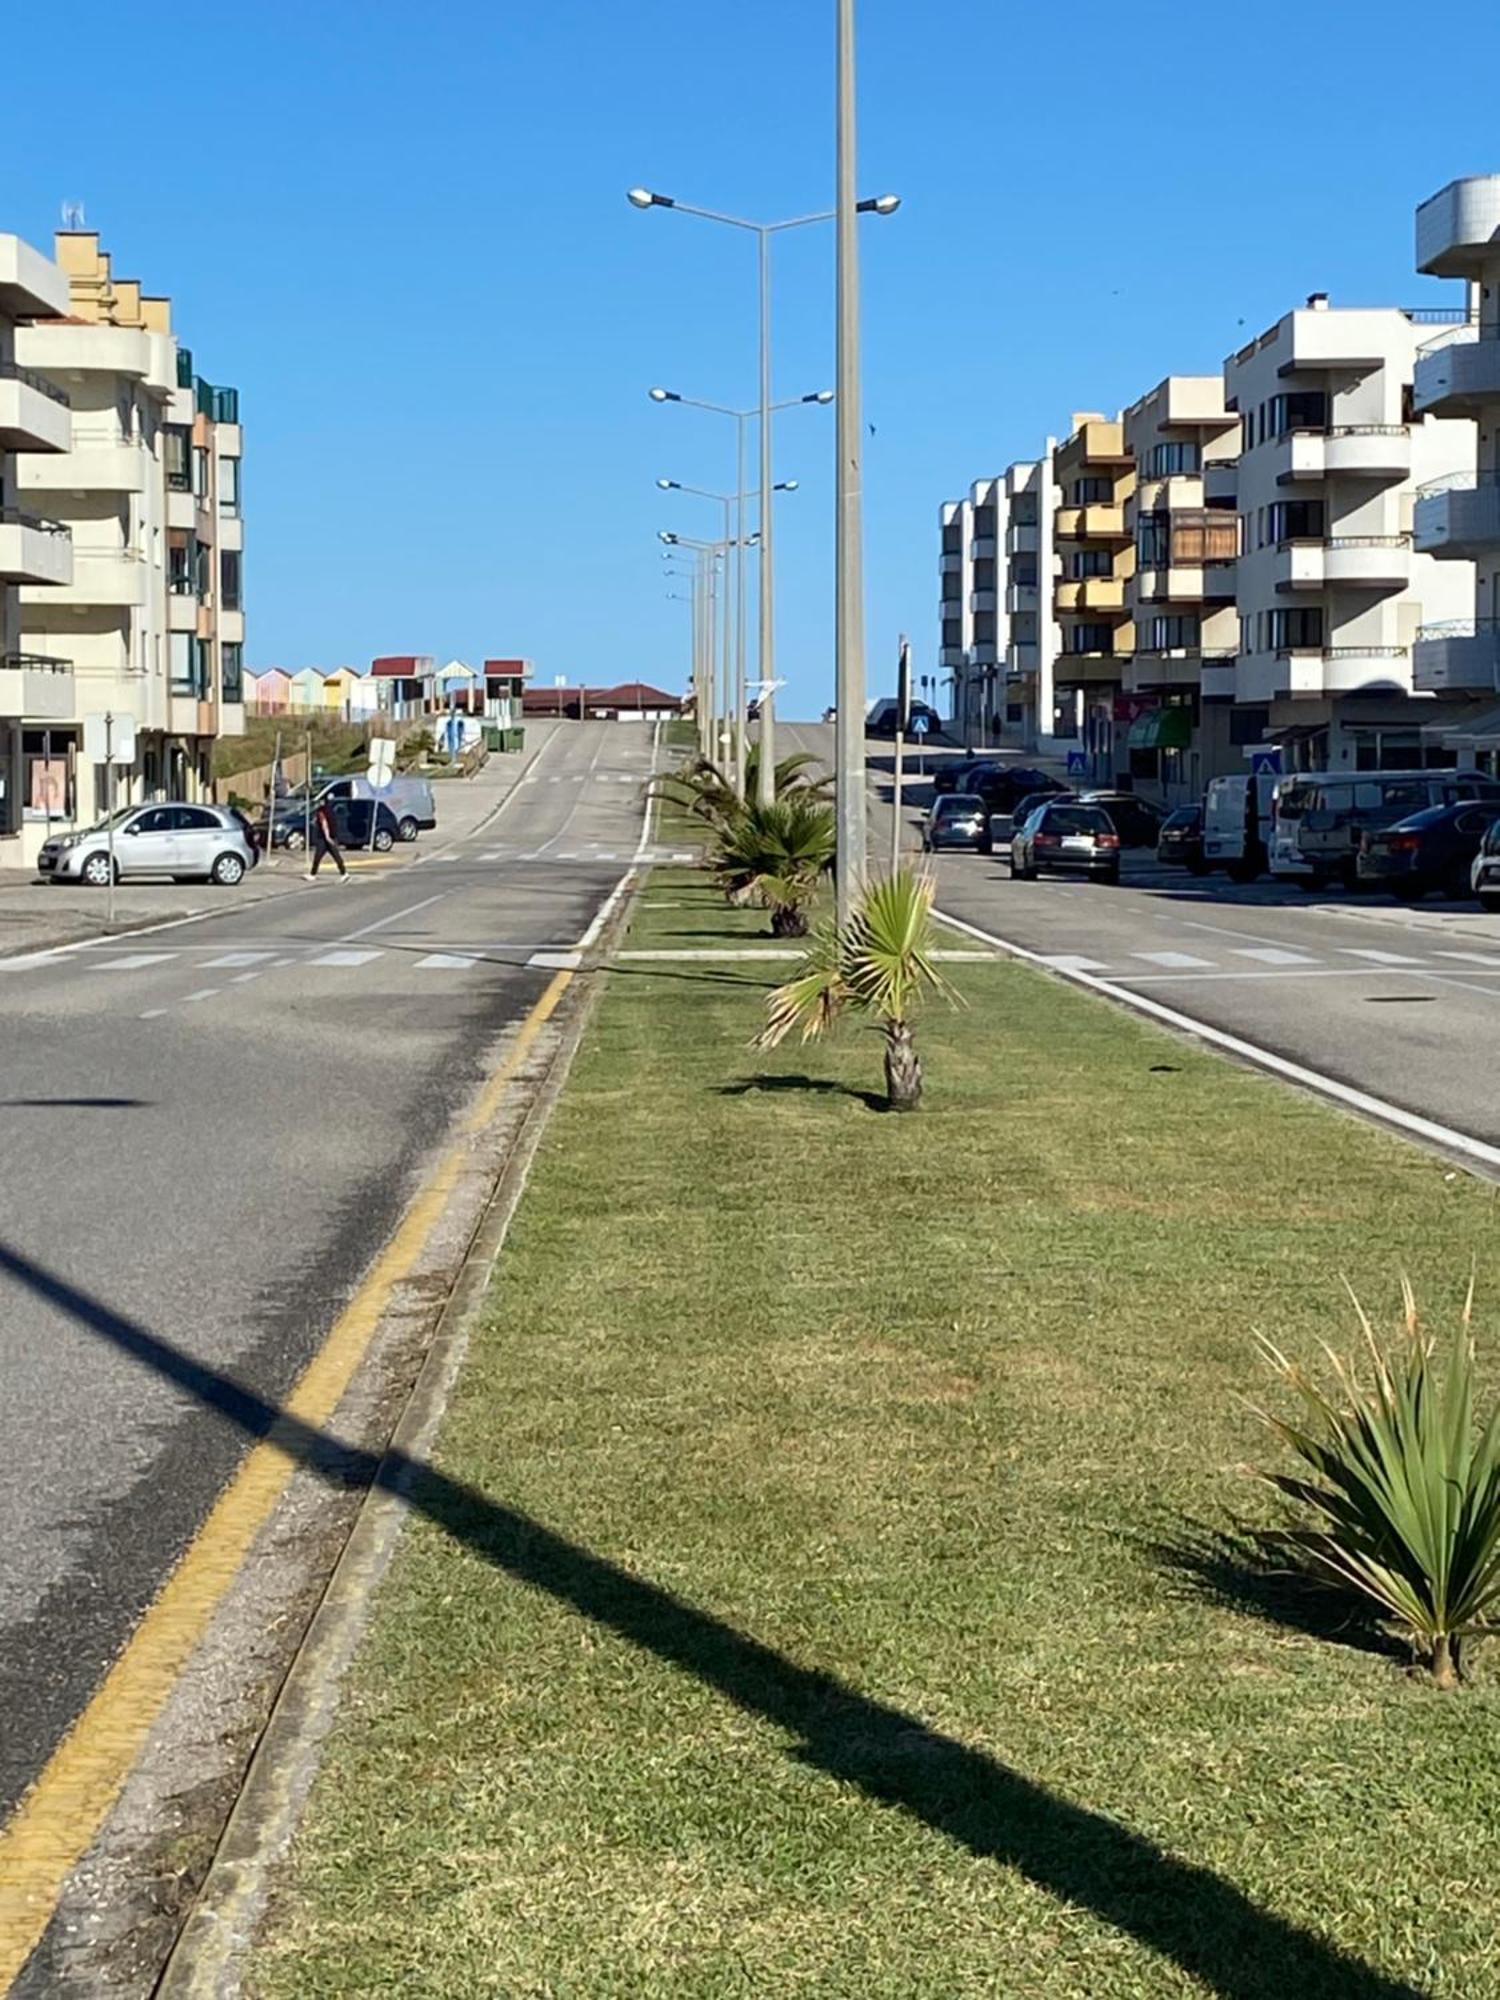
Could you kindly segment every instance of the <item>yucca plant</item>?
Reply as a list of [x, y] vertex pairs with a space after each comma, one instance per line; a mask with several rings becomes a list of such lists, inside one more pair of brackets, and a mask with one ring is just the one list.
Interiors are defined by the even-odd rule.
[[893, 1110], [912, 1110], [920, 1103], [923, 1077], [912, 1028], [913, 1015], [924, 994], [938, 994], [955, 1003], [958, 997], [934, 964], [931, 911], [934, 889], [930, 877], [902, 870], [873, 884], [843, 930], [831, 926], [816, 934], [806, 958], [804, 971], [768, 996], [766, 1024], [756, 1041], [757, 1048], [775, 1048], [797, 1027], [804, 1042], [824, 1034], [846, 1010], [874, 1015], [884, 1028], [884, 1061], [888, 1106]]
[[750, 801], [722, 822], [709, 864], [732, 903], [756, 902], [771, 911], [771, 932], [777, 936], [804, 936], [808, 929], [807, 909], [822, 876], [833, 866], [836, 840], [833, 812], [804, 790], [793, 790], [766, 808]]
[[1476, 1357], [1472, 1333], [1473, 1283], [1447, 1351], [1420, 1324], [1412, 1288], [1403, 1278], [1405, 1328], [1389, 1350], [1382, 1348], [1358, 1298], [1350, 1291], [1363, 1334], [1365, 1354], [1343, 1357], [1325, 1348], [1335, 1380], [1328, 1390], [1262, 1336], [1259, 1345], [1276, 1378], [1303, 1406], [1301, 1423], [1258, 1410], [1263, 1423], [1302, 1460], [1306, 1473], [1264, 1475], [1279, 1492], [1317, 1517], [1315, 1524], [1294, 1526], [1285, 1539], [1312, 1573], [1363, 1593], [1404, 1630], [1440, 1687], [1458, 1684], [1463, 1641], [1494, 1628], [1500, 1607], [1500, 1406], [1480, 1425], [1475, 1414]]

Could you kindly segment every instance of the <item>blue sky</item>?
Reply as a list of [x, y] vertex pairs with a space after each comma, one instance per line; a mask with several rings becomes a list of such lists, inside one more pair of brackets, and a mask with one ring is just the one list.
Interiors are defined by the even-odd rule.
[[[717, 489], [733, 479], [731, 426], [645, 398], [653, 381], [722, 402], [756, 397], [753, 240], [623, 201], [637, 182], [707, 205], [768, 218], [824, 207], [832, 193], [832, 0], [762, 0], [753, 8], [492, 0], [259, 0], [131, 44], [105, 0], [7, 15], [0, 225], [45, 244], [64, 200], [82, 200], [122, 272], [168, 293], [203, 374], [240, 386], [246, 429], [248, 659], [254, 664], [330, 664], [389, 651], [532, 656], [541, 679], [684, 681], [688, 608], [666, 598], [655, 530], [713, 531], [708, 504], [655, 491], [658, 474]], [[912, 633], [919, 672], [934, 665], [937, 505], [1065, 427], [1074, 408], [1117, 409], [1166, 373], [1205, 370], [1314, 288], [1342, 303], [1418, 303], [1447, 293], [1412, 272], [1412, 208], [1453, 176], [1500, 169], [1495, 100], [1500, 17], [1491, 0], [1451, 0], [1432, 39], [1411, 4], [1262, 0], [1250, 11], [1076, 0], [1068, 8], [861, 0], [861, 183], [904, 196], [900, 215], [864, 228], [868, 633], [872, 695], [887, 689], [899, 631]], [[778, 512], [779, 645], [791, 714], [821, 709], [831, 684], [832, 412], [808, 409], [781, 421], [776, 476], [802, 481]], [[832, 233], [810, 229], [782, 239], [776, 259], [778, 396], [823, 388], [832, 378]]]

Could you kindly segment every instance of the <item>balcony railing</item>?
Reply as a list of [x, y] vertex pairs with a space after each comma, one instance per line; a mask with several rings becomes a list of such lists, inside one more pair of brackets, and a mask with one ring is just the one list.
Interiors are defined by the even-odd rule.
[[1287, 659], [1301, 655], [1311, 655], [1330, 661], [1353, 658], [1406, 658], [1410, 650], [1407, 646], [1373, 645], [1322, 646], [1309, 644], [1304, 646], [1286, 646], [1277, 648], [1275, 654], [1276, 659]]
[[0, 360], [0, 378], [15, 380], [66, 408], [71, 407], [68, 395], [46, 378], [12, 361]]
[[11, 525], [71, 540], [72, 530], [67, 524], [36, 516], [11, 506], [0, 506], [0, 525]]
[[0, 669], [61, 674], [72, 673], [73, 661], [53, 656], [23, 652], [8, 652], [0, 656]]
[[1424, 484], [1416, 490], [1415, 498], [1419, 501], [1443, 493], [1460, 491], [1469, 492], [1500, 486], [1500, 474], [1477, 475], [1473, 472], [1464, 471], [1454, 473]]

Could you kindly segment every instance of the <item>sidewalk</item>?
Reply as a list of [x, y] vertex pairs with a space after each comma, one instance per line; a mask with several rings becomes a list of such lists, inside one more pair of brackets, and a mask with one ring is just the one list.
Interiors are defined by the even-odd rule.
[[[1305, 1356], [1349, 1326], [1338, 1275], [1349, 1267], [1384, 1324], [1404, 1269], [1436, 1318], [1478, 1257], [1480, 1298], [1496, 1296], [1490, 1193], [1421, 1152], [1011, 962], [954, 967], [968, 1007], [927, 1009], [918, 1027], [929, 1096], [915, 1116], [877, 1116], [880, 1052], [868, 1032], [761, 1056], [748, 1049], [773, 969], [617, 963], [542, 1145], [432, 1458], [402, 1475], [409, 1524], [378, 1597], [248, 1981], [252, 2000], [567, 1995], [572, 2000], [804, 1994], [822, 2000], [1154, 2000], [1200, 1992], [1387, 2000], [1427, 1990], [1495, 1998], [1500, 1829], [1482, 1816], [1498, 1690], [1485, 1654], [1462, 1696], [1426, 1696], [1357, 1617], [1331, 1617], [1254, 1566], [1242, 1524], [1266, 1525], [1273, 1503], [1235, 1467], [1276, 1457], [1240, 1400], [1264, 1393], [1252, 1326]], [[727, 909], [700, 876], [658, 870], [637, 905], [632, 951], [764, 943], [764, 915]], [[321, 1718], [328, 1696], [302, 1689], [300, 1714]]]
[[[304, 890], [305, 856], [278, 853], [265, 860], [235, 889], [219, 889], [205, 883], [123, 883], [116, 888], [114, 926], [105, 923], [105, 892], [42, 881], [32, 871], [0, 869], [0, 958], [68, 944], [107, 934], [119, 934], [204, 913], [223, 914]], [[491, 756], [473, 779], [442, 779], [433, 784], [439, 825], [410, 848], [398, 849], [407, 863], [478, 830], [510, 794], [521, 775], [546, 744], [558, 725], [546, 719], [528, 725], [525, 753]]]

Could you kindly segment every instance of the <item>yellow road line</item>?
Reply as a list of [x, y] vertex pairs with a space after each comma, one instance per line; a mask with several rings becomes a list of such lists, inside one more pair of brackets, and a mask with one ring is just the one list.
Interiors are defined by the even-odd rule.
[[[292, 1477], [298, 1463], [279, 1424], [252, 1447], [104, 1679], [0, 1834], [0, 1993], [9, 1989], [47, 1927], [69, 1875], [86, 1852], [116, 1799], [163, 1705], [237, 1575], [248, 1550]], [[314, 1428], [327, 1424], [368, 1349], [395, 1287], [412, 1270], [465, 1166], [470, 1139], [489, 1121], [574, 975], [565, 969], [555, 975], [523, 1022], [506, 1057], [485, 1086], [452, 1147], [446, 1152], [283, 1405], [286, 1415]]]

